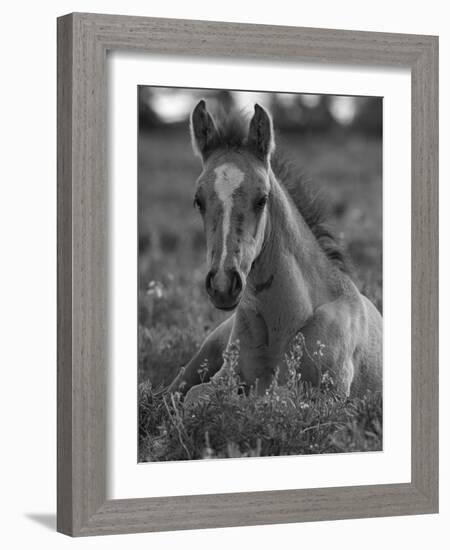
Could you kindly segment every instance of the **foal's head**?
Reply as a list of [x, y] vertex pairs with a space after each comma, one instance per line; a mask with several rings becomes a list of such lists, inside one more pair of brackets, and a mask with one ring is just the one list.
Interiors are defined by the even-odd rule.
[[232, 310], [238, 305], [246, 284], [247, 278], [253, 263], [260, 253], [263, 245], [268, 217], [267, 206], [271, 188], [269, 174], [270, 156], [274, 148], [272, 124], [270, 117], [264, 109], [256, 104], [245, 138], [233, 140], [233, 135], [225, 135], [223, 129], [217, 126], [202, 99], [195, 108], [191, 117], [191, 135], [195, 152], [202, 158], [203, 170], [197, 181], [194, 203], [202, 216], [206, 236], [208, 271], [206, 278], [206, 289], [213, 304], [219, 309]]

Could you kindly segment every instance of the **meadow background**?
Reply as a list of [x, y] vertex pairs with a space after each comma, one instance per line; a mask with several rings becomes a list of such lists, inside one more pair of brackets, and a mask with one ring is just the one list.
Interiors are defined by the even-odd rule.
[[138, 90], [139, 122], [138, 151], [139, 271], [139, 461], [380, 450], [382, 446], [382, 402], [380, 396], [369, 396], [363, 400], [340, 400], [326, 384], [318, 390], [305, 389], [295, 375], [295, 362], [301, 362], [301, 348], [293, 359], [293, 372], [288, 388], [273, 387], [266, 397], [242, 398], [237, 391], [237, 380], [230, 379], [216, 389], [216, 397], [209, 403], [186, 409], [179, 397], [159, 396], [154, 390], [169, 383], [195, 352], [209, 331], [227, 316], [209, 304], [204, 290], [205, 266], [204, 237], [200, 217], [192, 206], [194, 183], [201, 170], [200, 160], [192, 154], [188, 120], [190, 112], [200, 98], [205, 98], [211, 112], [237, 108], [250, 115], [256, 100], [270, 110], [274, 121], [277, 148], [309, 174], [316, 190], [329, 210], [330, 222], [347, 250], [356, 284], [382, 312], [382, 98], [177, 89], [140, 86]]

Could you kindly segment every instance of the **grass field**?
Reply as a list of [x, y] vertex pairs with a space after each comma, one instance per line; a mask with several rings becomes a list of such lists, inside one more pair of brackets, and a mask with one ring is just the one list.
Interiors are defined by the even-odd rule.
[[[189, 360], [208, 332], [227, 316], [208, 303], [204, 289], [205, 268], [203, 231], [199, 217], [192, 205], [194, 183], [200, 172], [200, 163], [192, 154], [187, 128], [167, 126], [141, 135], [139, 150], [139, 453], [139, 460], [176, 460], [193, 458], [249, 456], [379, 450], [382, 442], [382, 406], [380, 398], [372, 396], [362, 400], [341, 400], [330, 391], [304, 389], [293, 374], [289, 387], [280, 388], [275, 384], [266, 397], [242, 397], [237, 390], [237, 381], [231, 379], [217, 387], [211, 403], [185, 408], [179, 398], [155, 397], [153, 389], [171, 381], [180, 367]], [[381, 178], [382, 152], [380, 140], [342, 133], [334, 136], [313, 135], [305, 138], [292, 134], [277, 136], [277, 146], [307, 170], [328, 204], [335, 230], [345, 244], [354, 268], [354, 279], [361, 290], [382, 310], [382, 192]]]

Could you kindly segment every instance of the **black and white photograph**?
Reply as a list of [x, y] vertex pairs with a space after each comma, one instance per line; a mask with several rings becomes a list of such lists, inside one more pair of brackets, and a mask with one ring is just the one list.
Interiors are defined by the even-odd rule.
[[383, 447], [382, 276], [382, 98], [222, 90], [187, 89], [138, 86], [138, 217], [139, 269], [138, 402], [139, 462], [381, 451]]

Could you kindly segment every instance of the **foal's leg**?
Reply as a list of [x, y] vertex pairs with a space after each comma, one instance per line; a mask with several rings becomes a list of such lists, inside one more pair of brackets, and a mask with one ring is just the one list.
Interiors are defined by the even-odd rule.
[[231, 367], [238, 376], [241, 386], [246, 392], [253, 386], [262, 395], [271, 384], [277, 368], [277, 359], [278, 355], [269, 349], [269, 329], [262, 313], [251, 308], [239, 307], [235, 315], [235, 320], [230, 341], [238, 344], [238, 353], [237, 362], [232, 366], [231, 361], [224, 362], [223, 367], [212, 377], [215, 381], [228, 377]]
[[355, 341], [360, 328], [353, 303], [347, 303], [344, 299], [340, 299], [335, 302], [329, 303], [318, 308], [313, 317], [301, 331], [305, 340], [305, 348], [300, 364], [300, 371], [303, 379], [315, 386], [319, 386], [323, 372], [329, 372], [334, 382], [334, 389], [342, 395], [348, 396], [350, 392], [350, 387], [354, 374], [353, 354], [355, 347]]
[[185, 367], [184, 366], [168, 388], [169, 392], [178, 391], [185, 394], [191, 387], [207, 381], [220, 369], [223, 363], [223, 355], [229, 340], [234, 320], [234, 315], [222, 323], [209, 334], [198, 351]]

